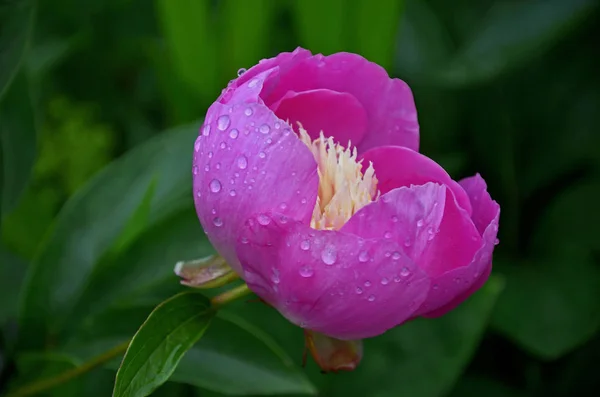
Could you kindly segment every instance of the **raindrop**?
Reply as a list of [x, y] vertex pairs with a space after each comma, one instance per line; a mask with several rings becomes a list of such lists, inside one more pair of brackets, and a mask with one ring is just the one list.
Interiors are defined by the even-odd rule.
[[221, 164], [220, 163], [216, 163], [215, 167], [217, 170], [221, 168]]
[[401, 280], [400, 276], [396, 275], [394, 278], [394, 282], [399, 283]]
[[310, 248], [310, 242], [307, 240], [303, 240], [300, 244], [300, 248], [305, 251], [309, 250]]
[[421, 219], [420, 218], [417, 222], [417, 227], [422, 227], [424, 223], [425, 222]]
[[371, 286], [371, 282], [367, 280], [368, 281], [365, 281], [364, 285], [365, 287], [369, 287]]
[[265, 124], [264, 124], [260, 126], [259, 131], [263, 134], [268, 134], [270, 132], [270, 128], [269, 125]]
[[411, 240], [410, 237], [406, 237], [405, 242], [404, 240], [404, 244], [406, 247], [410, 247], [412, 243], [411, 244]]
[[193, 174], [196, 175], [198, 174], [198, 168], [195, 164], [193, 167]]
[[302, 198], [301, 201], [302, 204], [306, 204], [307, 202], [306, 198]]
[[369, 256], [367, 251], [362, 251], [359, 253], [358, 260], [363, 263], [368, 261], [369, 260]]
[[209, 136], [210, 132], [211, 129], [210, 124], [206, 124], [203, 128], [202, 132], [203, 136]]
[[238, 137], [239, 133], [239, 132], [236, 128], [230, 130], [229, 135], [231, 139], [236, 139]]
[[247, 116], [251, 116], [253, 113], [253, 112], [252, 108], [249, 107], [244, 110], [244, 114]]
[[214, 152], [210, 151], [208, 153], [208, 158], [212, 158], [213, 157], [213, 153]]
[[221, 227], [223, 224], [223, 222], [221, 218], [217, 217], [216, 216], [213, 220], [213, 224], [217, 227]]
[[244, 237], [243, 236], [240, 240], [242, 244], [247, 244], [248, 242], [248, 238]]
[[393, 260], [397, 260], [400, 259], [401, 255], [399, 252], [395, 251], [394, 253], [393, 251], [392, 258]]
[[265, 152], [261, 151], [262, 152], [259, 152], [258, 156], [260, 157], [258, 158], [264, 159], [266, 156]]
[[270, 224], [271, 220], [272, 219], [268, 216], [264, 214], [259, 214], [257, 217], [258, 223], [264, 226]]
[[384, 233], [384, 238], [389, 239], [392, 237], [392, 233], [388, 231]]
[[242, 169], [246, 169], [248, 165], [248, 163], [247, 158], [243, 155], [239, 156], [236, 161], [238, 168]]
[[236, 192], [235, 190], [231, 190], [229, 193], [230, 196], [234, 197], [236, 196]]
[[386, 258], [389, 258], [391, 256], [391, 252], [390, 251], [386, 251], [384, 255], [385, 255]]
[[384, 278], [381, 279], [381, 283], [382, 285], [386, 285], [389, 284], [389, 279], [384, 277]]
[[224, 131], [229, 127], [230, 123], [230, 117], [227, 115], [221, 115], [217, 120], [217, 127], [220, 131]]
[[326, 265], [332, 265], [336, 262], [337, 258], [337, 253], [335, 247], [332, 245], [327, 245], [324, 249], [321, 254], [321, 258]]
[[204, 170], [206, 171], [204, 172], [208, 172], [210, 171], [210, 167], [209, 164], [206, 164]]
[[200, 139], [198, 139], [195, 141], [194, 148], [195, 152], [198, 152], [200, 149], [200, 144], [201, 146]]
[[400, 274], [402, 277], [406, 277], [410, 275], [410, 270], [406, 266], [402, 268]]
[[395, 223], [399, 221], [397, 220], [399, 220], [397, 216], [392, 216], [391, 220]]
[[246, 68], [240, 68], [239, 70], [238, 68], [237, 75], [238, 77], [242, 76], [247, 70]]
[[313, 276], [314, 273], [313, 268], [307, 265], [302, 265], [304, 266], [300, 267], [299, 272], [300, 276], [307, 278]]
[[357, 292], [355, 293], [359, 295], [363, 293], [363, 289], [360, 287], [356, 287], [355, 291]]
[[285, 203], [281, 203], [279, 206], [280, 209], [282, 210], [286, 210], [287, 208], [287, 204]]
[[499, 239], [495, 239], [494, 244], [494, 245], [498, 245], [500, 242], [500, 240]]
[[373, 302], [375, 300], [375, 296], [373, 295], [369, 295], [368, 300], [369, 302]]
[[275, 122], [274, 125], [275, 129], [279, 129], [281, 125], [280, 124], [279, 122]]
[[224, 149], [228, 146], [227, 145], [225, 142], [221, 142], [220, 144], [220, 148], [223, 149]]
[[272, 268], [273, 272], [271, 276], [271, 281], [276, 284], [279, 284], [280, 280], [279, 272], [276, 268]]
[[210, 183], [209, 185], [211, 192], [216, 193], [218, 193], [221, 189], [221, 183], [219, 180], [215, 179], [213, 179]]

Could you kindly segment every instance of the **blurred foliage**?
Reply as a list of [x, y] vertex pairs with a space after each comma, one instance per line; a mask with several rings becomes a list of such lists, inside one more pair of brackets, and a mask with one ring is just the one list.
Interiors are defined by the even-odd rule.
[[[302, 370], [303, 333], [262, 304], [239, 302], [215, 318], [204, 339], [185, 355], [171, 380], [152, 395], [185, 396], [317, 394], [331, 397], [356, 393], [367, 396], [592, 396], [600, 386], [596, 363], [600, 353], [600, 209], [600, 75], [598, 2], [593, 0], [455, 0], [312, 1], [224, 0], [83, 0], [0, 0], [0, 206], [2, 238], [0, 242], [0, 394], [38, 378], [67, 370], [130, 338], [155, 305], [182, 289], [171, 269], [176, 260], [199, 257], [213, 252], [194, 214], [189, 176], [193, 140], [206, 109], [238, 69], [300, 45], [317, 52], [351, 51], [360, 53], [411, 84], [419, 112], [422, 151], [442, 164], [456, 179], [480, 171], [502, 209], [499, 245], [496, 250], [494, 274], [486, 286], [464, 305], [441, 319], [418, 320], [366, 342], [364, 361], [355, 372], [323, 376], [312, 362]], [[46, 393], [53, 396], [111, 395], [117, 360]]]

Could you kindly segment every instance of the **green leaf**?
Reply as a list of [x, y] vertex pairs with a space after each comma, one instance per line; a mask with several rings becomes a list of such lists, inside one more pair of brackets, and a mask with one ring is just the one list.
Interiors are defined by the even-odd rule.
[[600, 239], [598, 238], [597, 227], [600, 223], [600, 213], [597, 198], [600, 194], [600, 178], [597, 177], [569, 187], [552, 201], [546, 210], [534, 234], [532, 244], [534, 251], [550, 255], [561, 255], [565, 247], [578, 247], [583, 250], [600, 250]]
[[209, 1], [203, 0], [181, 0], [177, 1], [163, 0], [156, 0], [158, 16], [168, 46], [172, 64], [184, 83], [193, 87], [204, 99], [209, 100], [217, 97], [219, 93], [219, 79], [218, 44], [214, 34], [216, 29], [211, 20], [211, 5]]
[[251, 0], [242, 2], [235, 0], [223, 0], [219, 2], [218, 25], [223, 35], [219, 41], [221, 66], [225, 76], [236, 77], [235, 73], [240, 68], [249, 68], [257, 63], [260, 59], [272, 56], [270, 52], [270, 37], [276, 11], [280, 3], [269, 0]]
[[448, 397], [478, 397], [482, 396], [489, 397], [526, 397], [525, 393], [507, 386], [501, 382], [490, 378], [475, 376], [466, 376], [458, 382]]
[[[232, 314], [221, 312], [200, 344], [191, 349], [182, 360], [171, 379], [175, 381], [187, 383], [217, 392], [232, 395], [247, 395], [298, 394], [316, 394], [315, 388], [306, 378], [298, 364], [293, 362], [281, 348], [262, 330]], [[301, 338], [298, 343], [303, 344]]]
[[548, 259], [538, 258], [535, 263], [519, 263], [512, 265], [502, 264], [498, 267], [506, 277], [506, 288], [498, 302], [492, 321], [494, 328], [515, 341], [524, 348], [541, 358], [551, 360], [562, 356], [584, 342], [600, 329], [600, 270], [584, 255], [572, 252], [567, 256]]
[[489, 81], [500, 75], [512, 70], [546, 51], [559, 39], [563, 37], [576, 27], [598, 6], [594, 0], [532, 0], [524, 2], [496, 2], [487, 13], [480, 29], [474, 32], [471, 40], [459, 50], [446, 67], [439, 69], [435, 76], [442, 84], [453, 86], [462, 86]]
[[0, 100], [0, 161], [2, 168], [0, 175], [0, 220], [14, 208], [26, 187], [29, 181], [36, 155], [36, 136], [35, 113], [31, 100], [29, 83], [25, 72], [20, 72], [15, 79], [4, 99]]
[[32, 0], [0, 0], [0, 100], [2, 99], [13, 79], [16, 75], [26, 52], [32, 33], [35, 8], [35, 2]]
[[0, 242], [0, 328], [4, 325], [7, 319], [11, 318], [17, 314], [17, 300], [18, 292], [24, 277], [26, 269], [26, 263], [21, 259], [11, 253]]
[[197, 292], [185, 292], [171, 298], [157, 306], [133, 338], [124, 357], [116, 377], [115, 386], [113, 393], [113, 397], [143, 397], [148, 395], [158, 387], [168, 380], [183, 356], [202, 336], [208, 327], [214, 314], [210, 307], [209, 300]]
[[349, 50], [349, 44], [346, 39], [346, 29], [348, 29], [346, 18], [346, 10], [348, 3], [342, 0], [334, 0], [325, 2], [317, 0], [292, 1], [294, 11], [292, 15], [295, 20], [301, 45], [315, 53], [331, 54], [340, 51]]
[[417, 319], [376, 338], [364, 340], [365, 355], [357, 371], [345, 374], [340, 374], [332, 381], [330, 389], [322, 393], [328, 396], [368, 395], [374, 397], [418, 396], [422, 397], [443, 395], [448, 392], [465, 368], [478, 345], [483, 334], [497, 298], [503, 286], [502, 278], [491, 277], [483, 288], [455, 310], [437, 319]]
[[404, 0], [379, 0], [375, 7], [372, 0], [356, 0], [351, 3], [346, 4], [346, 8], [350, 4], [354, 9], [354, 16], [352, 25], [355, 39], [354, 40], [355, 51], [371, 61], [376, 63], [390, 71], [392, 66], [394, 49], [396, 42], [396, 36], [404, 5]]
[[96, 264], [106, 253], [119, 236], [143, 200], [153, 179], [157, 181], [150, 212], [150, 224], [154, 224], [169, 216], [175, 210], [191, 204], [191, 192], [190, 173], [194, 138], [197, 134], [197, 126], [186, 126], [163, 134], [134, 149], [102, 170], [69, 200], [60, 213], [53, 231], [30, 268], [24, 290], [20, 314], [22, 345], [31, 348], [40, 347], [46, 337], [55, 338], [67, 324], [64, 323], [78, 299], [83, 293]]

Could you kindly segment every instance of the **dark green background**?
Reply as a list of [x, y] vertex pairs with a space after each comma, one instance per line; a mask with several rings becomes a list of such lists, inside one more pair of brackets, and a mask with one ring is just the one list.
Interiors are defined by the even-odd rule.
[[[443, 165], [457, 179], [480, 171], [501, 208], [500, 243], [495, 250], [493, 275], [485, 287], [454, 312], [436, 320], [418, 320], [366, 342], [363, 364], [354, 372], [322, 376], [313, 363], [301, 370], [302, 332], [259, 303], [238, 302], [213, 323], [202, 340], [185, 356], [173, 379], [155, 393], [166, 396], [269, 395], [317, 393], [322, 396], [494, 396], [593, 396], [599, 387], [600, 329], [600, 74], [598, 1], [588, 0], [427, 0], [281, 0], [0, 0], [0, 205], [2, 237], [0, 247], [0, 394], [23, 383], [68, 369], [132, 336], [154, 305], [182, 289], [172, 271], [175, 262], [212, 253], [196, 218], [191, 197], [191, 153], [194, 139], [205, 110], [239, 69], [300, 45], [314, 52], [354, 51], [384, 66], [391, 75], [406, 80], [414, 90], [421, 127], [422, 151]], [[110, 396], [114, 380], [114, 362], [46, 394], [53, 396]]]

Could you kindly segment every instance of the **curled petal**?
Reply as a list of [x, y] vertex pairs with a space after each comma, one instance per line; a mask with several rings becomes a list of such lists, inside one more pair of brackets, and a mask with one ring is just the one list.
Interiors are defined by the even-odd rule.
[[199, 219], [212, 244], [235, 271], [241, 271], [235, 252], [235, 244], [244, 221], [252, 214], [277, 208], [281, 213], [294, 219], [309, 223], [316, 199], [318, 187], [317, 165], [311, 152], [295, 135], [287, 124], [279, 119], [264, 105], [239, 103], [231, 106], [215, 103], [210, 109], [195, 146], [193, 169], [194, 198]]
[[360, 157], [364, 164], [372, 163], [379, 182], [378, 187], [382, 194], [399, 187], [414, 185], [422, 185], [428, 182], [433, 182], [446, 185], [451, 189], [455, 196], [459, 205], [470, 215], [472, 210], [469, 198], [463, 188], [455, 181], [454, 181], [442, 167], [434, 161], [419, 153], [402, 147], [392, 146], [380, 147], [367, 151]]
[[271, 107], [282, 120], [288, 120], [293, 127], [297, 128], [299, 121], [313, 139], [318, 138], [321, 131], [334, 138], [345, 146], [350, 140], [352, 143], [361, 141], [367, 129], [368, 123], [366, 112], [360, 102], [353, 95], [346, 93], [341, 93], [325, 89], [318, 89], [298, 93], [290, 91], [278, 102]]
[[276, 308], [290, 321], [304, 328], [343, 340], [354, 340], [375, 336], [407, 320], [424, 300], [429, 288], [429, 280], [425, 272], [419, 268], [402, 251], [401, 245], [394, 241], [385, 239], [365, 239], [355, 235], [337, 231], [315, 230], [306, 225], [277, 214], [263, 213], [249, 219], [242, 231], [237, 250], [244, 272], [243, 276], [251, 289], [264, 300]]
[[347, 371], [351, 371], [355, 369], [361, 361], [363, 354], [363, 347], [362, 340], [348, 341], [339, 340], [310, 330], [305, 330], [305, 339], [306, 347], [324, 373], [330, 372]]

